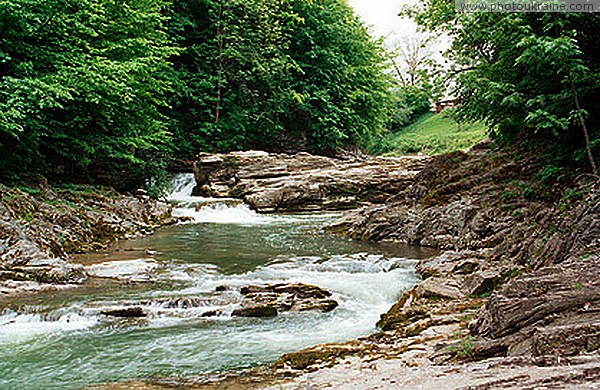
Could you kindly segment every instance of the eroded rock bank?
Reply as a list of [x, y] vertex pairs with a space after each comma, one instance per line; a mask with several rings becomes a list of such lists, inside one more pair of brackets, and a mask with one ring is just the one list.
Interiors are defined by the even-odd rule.
[[79, 283], [86, 279], [87, 275], [83, 268], [69, 261], [72, 254], [89, 252], [106, 248], [114, 239], [124, 239], [151, 232], [161, 226], [175, 222], [171, 217], [171, 207], [165, 204], [151, 200], [145, 196], [134, 197], [121, 194], [109, 188], [82, 186], [67, 186], [60, 188], [51, 188], [43, 183], [36, 187], [23, 190], [0, 185], [0, 293], [7, 294], [29, 290], [34, 291], [45, 288], [72, 283]]
[[600, 379], [600, 186], [597, 178], [565, 168], [557, 177], [532, 155], [526, 157], [514, 150], [499, 149], [485, 142], [466, 153], [459, 152], [436, 157], [383, 204], [375, 204], [347, 213], [343, 219], [328, 228], [332, 231], [360, 239], [428, 245], [445, 250], [441, 255], [420, 262], [416, 268], [423, 280], [405, 294], [379, 321], [380, 333], [351, 342], [326, 344], [282, 356], [274, 365], [253, 370], [241, 376], [231, 375], [212, 382], [205, 379], [190, 379], [179, 384], [201, 388], [367, 388], [390, 389], [419, 386], [441, 388], [594, 388]]
[[278, 369], [300, 377], [288, 383], [279, 379], [281, 389], [305, 386], [319, 388], [330, 383], [342, 389], [361, 384], [382, 388], [394, 388], [419, 384], [439, 388], [517, 388], [543, 386], [555, 388], [592, 388], [600, 379], [600, 188], [597, 178], [564, 169], [560, 178], [548, 176], [548, 170], [533, 157], [523, 158], [513, 150], [496, 150], [492, 144], [482, 144], [467, 153], [457, 153], [436, 157], [416, 177], [414, 182], [385, 205], [375, 205], [351, 212], [329, 229], [356, 238], [428, 245], [447, 250], [440, 256], [420, 262], [416, 269], [424, 278], [380, 319], [381, 333], [352, 343], [326, 345], [284, 356], [278, 363]]
[[275, 154], [257, 151], [223, 154], [200, 154], [194, 167], [197, 186], [194, 193], [205, 196], [241, 198], [254, 209], [260, 212], [281, 212], [352, 209], [370, 203], [385, 203], [389, 197], [404, 189], [410, 183], [429, 158], [422, 156], [392, 157], [374, 157], [337, 159], [301, 153], [295, 155]]

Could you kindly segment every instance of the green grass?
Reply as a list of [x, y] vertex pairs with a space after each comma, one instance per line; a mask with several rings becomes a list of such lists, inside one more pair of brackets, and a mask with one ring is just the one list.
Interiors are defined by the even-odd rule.
[[467, 149], [486, 138], [486, 128], [484, 124], [480, 123], [471, 123], [463, 124], [461, 130], [459, 130], [457, 123], [443, 113], [439, 114], [428, 113], [424, 115], [415, 122], [399, 132], [390, 134], [382, 140], [381, 151], [388, 155], [396, 155], [415, 154], [419, 153], [432, 155]]

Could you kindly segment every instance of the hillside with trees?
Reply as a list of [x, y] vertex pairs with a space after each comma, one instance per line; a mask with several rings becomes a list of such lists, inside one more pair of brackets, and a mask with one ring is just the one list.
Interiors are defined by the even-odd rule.
[[456, 79], [457, 95], [461, 102], [459, 114], [463, 119], [480, 120], [487, 124], [495, 138], [505, 143], [520, 143], [531, 150], [544, 152], [550, 169], [558, 171], [566, 164], [586, 165], [593, 173], [598, 174], [594, 157], [600, 150], [600, 17], [595, 13], [457, 13], [453, 2], [441, 0], [433, 0], [407, 11], [425, 28], [438, 33], [446, 33], [453, 37], [452, 47], [448, 54], [454, 66], [449, 74]]
[[346, 146], [368, 147], [383, 129], [390, 100], [389, 77], [384, 74], [382, 48], [369, 37], [367, 30], [344, 1], [200, 0], [176, 1], [137, 0], [125, 2], [89, 0], [75, 2], [12, 0], [0, 4], [0, 170], [3, 181], [39, 174], [54, 180], [105, 183], [124, 189], [142, 185], [151, 176], [157, 176], [170, 158], [190, 158], [200, 151], [217, 152], [255, 148], [276, 151], [307, 151], [330, 154]]

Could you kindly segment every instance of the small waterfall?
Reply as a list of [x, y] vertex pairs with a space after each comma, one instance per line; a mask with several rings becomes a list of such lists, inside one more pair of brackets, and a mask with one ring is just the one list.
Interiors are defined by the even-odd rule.
[[282, 218], [261, 215], [252, 210], [239, 199], [225, 198], [211, 198], [191, 196], [196, 183], [194, 175], [190, 173], [177, 174], [171, 181], [167, 198], [175, 207], [172, 215], [179, 216], [191, 217], [194, 223], [211, 223], [252, 225], [257, 224], [268, 224]]
[[[237, 199], [217, 199], [191, 196], [195, 183], [193, 174], [181, 174], [172, 179], [169, 198], [176, 215], [189, 216], [191, 221], [121, 245], [122, 250], [86, 266], [86, 272], [98, 279], [98, 285], [48, 295], [31, 305], [28, 299], [11, 303], [11, 308], [0, 308], [0, 388], [83, 388], [95, 384], [153, 376], [190, 377], [212, 372], [242, 369], [255, 364], [274, 361], [283, 354], [318, 344], [350, 340], [373, 333], [377, 320], [417, 279], [414, 270], [415, 261], [404, 259], [401, 254], [388, 253], [378, 246], [329, 235], [321, 230], [323, 224], [332, 220], [335, 214], [259, 215]], [[329, 314], [317, 311], [283, 313], [276, 318], [260, 320], [230, 316], [242, 302], [242, 286], [301, 282], [331, 291], [339, 306]], [[144, 318], [117, 318], [101, 313], [125, 308], [142, 308]]]
[[177, 201], [186, 200], [190, 198], [194, 189], [196, 185], [194, 174], [190, 173], [185, 173], [174, 176], [170, 183], [169, 189], [169, 193], [166, 199], [173, 201]]

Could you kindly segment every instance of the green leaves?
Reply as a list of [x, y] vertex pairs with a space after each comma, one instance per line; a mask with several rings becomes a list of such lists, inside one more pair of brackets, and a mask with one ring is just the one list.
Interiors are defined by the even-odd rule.
[[[371, 40], [366, 30], [344, 0], [171, 0], [3, 0], [0, 7], [0, 178], [39, 173], [58, 179], [116, 182], [114, 176], [143, 171], [150, 160], [169, 156], [190, 157], [198, 152], [254, 148], [282, 151], [308, 150], [327, 153], [349, 145], [367, 145], [383, 126], [391, 99], [388, 78], [384, 75], [381, 48]], [[145, 180], [142, 176], [135, 185]]]
[[[553, 153], [561, 156], [572, 155], [586, 144], [581, 130], [583, 111], [587, 112], [592, 141], [600, 136], [600, 102], [597, 98], [600, 92], [600, 19], [593, 14], [543, 13], [493, 13], [459, 14], [450, 11], [451, 2], [443, 0], [432, 0], [413, 13], [420, 23], [430, 29], [444, 30], [454, 37], [453, 45], [449, 54], [456, 64], [457, 93], [463, 103], [459, 113], [465, 118], [484, 121], [497, 130], [496, 134], [506, 141], [518, 141], [532, 132], [546, 144]], [[576, 106], [577, 97], [581, 104], [580, 110]]]
[[76, 179], [90, 179], [91, 172], [113, 171], [114, 167], [142, 163], [141, 154], [154, 149], [167, 139], [163, 117], [158, 108], [166, 105], [165, 95], [169, 87], [167, 58], [177, 52], [167, 41], [161, 2], [148, 0], [133, 0], [126, 2], [99, 0], [57, 1], [10, 0], [0, 6], [0, 26], [6, 26], [0, 41], [1, 60], [0, 65], [0, 128], [2, 132], [0, 147], [3, 157], [0, 162], [4, 172], [39, 172], [47, 175], [64, 177], [64, 172]]
[[304, 0], [291, 1], [267, 0], [216, 0], [194, 1], [187, 0], [174, 2], [171, 31], [186, 50], [173, 61], [181, 81], [174, 96], [175, 118], [172, 131], [183, 141], [177, 145], [182, 155], [191, 155], [202, 149], [207, 151], [252, 148], [293, 151], [306, 149], [323, 152], [332, 151], [349, 144], [363, 144], [382, 128], [389, 97], [387, 78], [383, 75], [380, 48], [370, 40], [366, 30], [343, 0], [331, 0], [316, 2]]

